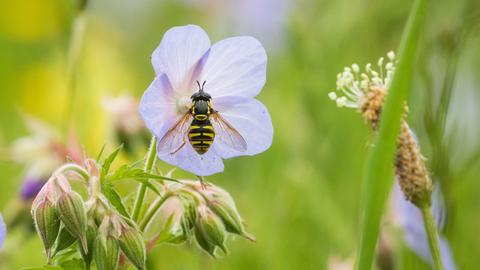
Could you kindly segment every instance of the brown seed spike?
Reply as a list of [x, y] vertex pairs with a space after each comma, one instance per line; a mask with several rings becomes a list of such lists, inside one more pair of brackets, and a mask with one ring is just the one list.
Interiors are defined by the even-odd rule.
[[385, 100], [386, 92], [384, 88], [378, 87], [371, 87], [370, 91], [366, 92], [362, 100], [360, 109], [364, 118], [368, 122], [375, 131], [378, 130], [378, 126], [383, 105]]
[[407, 200], [410, 201], [419, 207], [430, 204], [430, 198], [432, 190], [432, 183], [422, 155], [421, 154], [420, 149], [413, 134], [405, 120], [402, 123], [397, 148], [397, 153], [395, 165], [395, 170], [402, 190]]

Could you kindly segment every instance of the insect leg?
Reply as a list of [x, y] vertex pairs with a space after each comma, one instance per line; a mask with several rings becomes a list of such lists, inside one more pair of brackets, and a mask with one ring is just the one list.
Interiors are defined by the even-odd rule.
[[170, 153], [172, 155], [176, 153], [186, 144], [185, 139], [183, 139], [183, 141], [181, 145], [174, 151]]

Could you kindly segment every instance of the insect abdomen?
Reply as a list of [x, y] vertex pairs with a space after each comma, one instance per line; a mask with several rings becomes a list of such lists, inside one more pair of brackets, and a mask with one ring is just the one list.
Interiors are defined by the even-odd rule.
[[207, 152], [213, 142], [215, 135], [213, 127], [208, 119], [208, 116], [206, 116], [206, 120], [199, 121], [198, 118], [204, 118], [197, 116], [201, 116], [197, 114], [191, 124], [188, 135], [190, 143], [197, 153], [201, 155]]

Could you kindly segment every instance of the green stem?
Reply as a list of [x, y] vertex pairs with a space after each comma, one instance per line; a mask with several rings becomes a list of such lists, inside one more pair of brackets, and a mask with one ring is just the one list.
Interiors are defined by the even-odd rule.
[[158, 210], [163, 204], [166, 200], [167, 198], [171, 197], [172, 194], [170, 193], [166, 193], [165, 195], [157, 199], [154, 203], [150, 208], [146, 214], [144, 218], [140, 224], [140, 230], [143, 231], [145, 231], [144, 230], [150, 221]]
[[84, 38], [84, 34], [86, 26], [86, 19], [85, 10], [86, 0], [85, 4], [80, 4], [80, 6], [77, 14], [75, 17], [72, 27], [69, 45], [67, 58], [66, 79], [67, 94], [65, 119], [64, 122], [64, 129], [66, 135], [70, 124], [73, 112], [73, 106], [75, 95], [75, 76], [76, 74], [78, 61], [80, 54]]
[[412, 87], [412, 81], [413, 71], [415, 67], [416, 53], [427, 12], [427, 6], [428, 0], [415, 0], [412, 7], [398, 50], [398, 63], [381, 113], [379, 131], [374, 143], [375, 147], [370, 151], [364, 172], [362, 189], [360, 229], [357, 260], [355, 270], [371, 270], [377, 244], [381, 220], [389, 193], [393, 185], [393, 164], [402, 117], [405, 112], [405, 102], [408, 98], [409, 92]]
[[434, 265], [436, 270], [444, 270], [441, 258], [440, 253], [439, 239], [437, 230], [431, 210], [431, 206], [424, 206], [420, 208], [422, 214], [425, 228], [428, 238], [429, 245], [433, 260]]
[[[141, 209], [145, 195], [147, 187], [145, 184], [141, 183], [139, 187], [138, 186], [137, 194], [134, 205], [134, 210], [132, 215], [132, 219], [137, 222], [139, 219]], [[152, 137], [149, 149], [147, 154], [146, 161], [144, 169], [145, 172], [150, 173], [154, 165], [156, 158], [156, 148], [157, 140], [154, 135]]]
[[76, 164], [70, 163], [69, 163], [62, 166], [55, 171], [55, 173], [74, 172], [78, 174], [80, 176], [88, 183], [90, 176], [88, 172], [82, 167]]

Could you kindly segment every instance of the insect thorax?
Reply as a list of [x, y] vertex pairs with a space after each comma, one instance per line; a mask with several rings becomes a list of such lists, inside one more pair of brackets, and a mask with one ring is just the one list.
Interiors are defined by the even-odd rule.
[[199, 101], [194, 101], [191, 111], [192, 115], [194, 116], [195, 120], [202, 121], [204, 121], [208, 119], [211, 113], [211, 108], [209, 102], [210, 101], [201, 100], [197, 100]]

